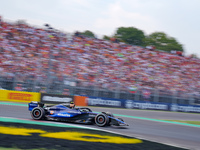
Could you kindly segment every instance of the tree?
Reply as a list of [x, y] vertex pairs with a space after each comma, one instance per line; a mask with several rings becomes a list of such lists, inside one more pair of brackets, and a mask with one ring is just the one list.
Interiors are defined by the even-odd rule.
[[170, 52], [171, 50], [182, 51], [183, 51], [183, 46], [179, 43], [177, 42], [175, 38], [167, 36], [168, 35], [162, 32], [155, 32], [151, 34], [144, 39], [144, 45], [146, 46], [151, 45], [156, 47], [156, 49], [162, 50]]
[[144, 33], [143, 31], [133, 27], [121, 27], [119, 28], [118, 28], [115, 34], [116, 38], [120, 40], [120, 41], [124, 41], [126, 43], [136, 45], [143, 45], [143, 41], [145, 37]]
[[27, 24], [26, 20], [20, 19], [21, 20], [17, 20], [17, 23], [18, 25], [23, 24], [27, 25]]
[[190, 57], [193, 58], [198, 58], [197, 54], [191, 54]]
[[94, 33], [88, 30], [85, 31], [79, 34], [89, 37], [95, 37]]
[[104, 40], [110, 40], [110, 37], [105, 35], [103, 37]]

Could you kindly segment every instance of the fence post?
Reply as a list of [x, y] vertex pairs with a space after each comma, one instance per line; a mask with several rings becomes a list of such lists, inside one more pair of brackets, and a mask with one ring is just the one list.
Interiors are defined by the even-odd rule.
[[193, 95], [191, 95], [190, 97], [189, 95], [188, 101], [189, 99], [189, 103], [187, 104], [193, 105], [195, 104], [194, 100], [195, 102]]
[[14, 76], [13, 83], [12, 90], [15, 90], [17, 79], [16, 81], [16, 76]]
[[170, 103], [177, 104], [177, 95], [178, 95], [177, 91], [174, 91], [173, 95], [172, 96], [172, 102]]
[[139, 94], [140, 96], [139, 91], [138, 89], [137, 92], [135, 94], [135, 100], [138, 100], [139, 102]]
[[159, 91], [156, 89], [154, 89], [154, 97], [153, 101], [156, 102], [160, 101], [159, 100]]

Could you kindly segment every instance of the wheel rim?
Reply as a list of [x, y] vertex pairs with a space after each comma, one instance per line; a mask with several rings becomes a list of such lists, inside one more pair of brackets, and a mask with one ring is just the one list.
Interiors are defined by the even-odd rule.
[[103, 122], [104, 124], [104, 120], [105, 120], [103, 116], [99, 116], [98, 119], [98, 123], [102, 124]]
[[34, 113], [35, 118], [36, 117], [40, 116], [40, 111], [36, 110]]

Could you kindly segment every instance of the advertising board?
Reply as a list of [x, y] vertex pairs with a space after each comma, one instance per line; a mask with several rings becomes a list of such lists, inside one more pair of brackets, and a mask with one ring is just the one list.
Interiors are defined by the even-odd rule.
[[175, 104], [171, 104], [170, 107], [170, 111], [185, 112], [187, 112], [200, 113], [200, 106], [194, 105], [185, 105]]
[[41, 102], [46, 103], [55, 104], [64, 103], [68, 103], [72, 101], [74, 101], [74, 96], [64, 95], [51, 94], [41, 93], [41, 100], [40, 98]]
[[112, 107], [123, 108], [123, 101], [125, 100], [117, 99], [102, 98], [96, 97], [89, 97], [87, 98], [88, 106], [97, 106], [108, 107]]
[[40, 101], [40, 93], [32, 92], [17, 91], [5, 90], [0, 90], [0, 100], [5, 101], [20, 102], [26, 102], [28, 103], [32, 101]]
[[164, 103], [148, 102], [142, 101], [126, 100], [125, 101], [125, 108], [132, 109], [142, 109], [157, 110], [169, 110], [169, 105], [171, 104]]

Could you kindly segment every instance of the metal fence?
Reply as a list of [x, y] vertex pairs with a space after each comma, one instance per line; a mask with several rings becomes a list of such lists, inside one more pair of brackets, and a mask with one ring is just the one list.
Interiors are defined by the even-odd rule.
[[[96, 97], [106, 98], [117, 99], [124, 99], [142, 101], [158, 102], [167, 103], [198, 105], [200, 104], [200, 96], [198, 95], [191, 95], [183, 93], [179, 91], [172, 93], [171, 93], [167, 91], [162, 91], [154, 89], [150, 89], [149, 88], [146, 92], [145, 89], [140, 89], [134, 92], [135, 93], [130, 93], [129, 91], [119, 90], [121, 89], [115, 90], [105, 89], [97, 87], [86, 87], [74, 84], [77, 81], [71, 81], [65, 82], [57, 80], [53, 80], [50, 82], [42, 81], [38, 81], [33, 78], [28, 78], [24, 81], [19, 80], [14, 77], [4, 77], [0, 76], [0, 84], [1, 88], [9, 90], [27, 91], [32, 92], [37, 92], [46, 93], [57, 94], [78, 95]], [[147, 95], [146, 93], [148, 91]]]

